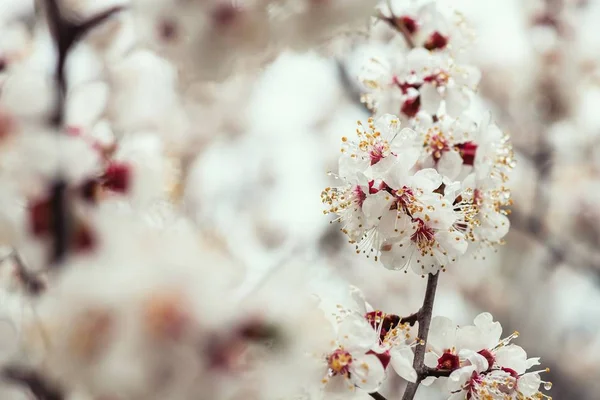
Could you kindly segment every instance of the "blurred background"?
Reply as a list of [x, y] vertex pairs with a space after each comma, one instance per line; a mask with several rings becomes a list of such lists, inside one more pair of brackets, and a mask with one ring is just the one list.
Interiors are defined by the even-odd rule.
[[[489, 311], [501, 322], [506, 336], [516, 329], [521, 333], [517, 343], [551, 369], [549, 380], [554, 383], [551, 395], [556, 399], [596, 400], [600, 391], [600, 173], [600, 0], [439, 0], [460, 10], [478, 34], [476, 44], [469, 57], [483, 72], [478, 106], [490, 108], [498, 125], [511, 134], [518, 162], [511, 179], [514, 203], [510, 217], [512, 227], [503, 246], [481, 252], [443, 274], [434, 314], [445, 314], [459, 324], [470, 323], [480, 311]], [[249, 281], [258, 281], [272, 269], [294, 257], [325, 264], [364, 291], [367, 298], [376, 307], [402, 315], [418, 310], [426, 282], [420, 277], [386, 270], [374, 261], [360, 256], [323, 212], [319, 192], [333, 181], [326, 173], [336, 168], [341, 136], [353, 133], [357, 122], [369, 116], [352, 85], [352, 71], [344, 59], [354, 35], [348, 34], [310, 53], [283, 53], [266, 68], [240, 73], [223, 81], [196, 86], [181, 78], [182, 105], [191, 112], [194, 135], [185, 142], [181, 191], [177, 196], [185, 210], [215, 243], [250, 269]], [[3, 15], [5, 24], [0, 37], [0, 84], [3, 69], [26, 52], [32, 2], [24, 1]], [[393, 380], [383, 393], [397, 397], [402, 384]], [[422, 398], [437, 398], [434, 391], [420, 391]]]

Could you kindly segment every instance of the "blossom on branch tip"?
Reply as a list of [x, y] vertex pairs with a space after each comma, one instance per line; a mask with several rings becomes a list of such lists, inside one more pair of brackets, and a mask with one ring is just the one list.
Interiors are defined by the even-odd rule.
[[430, 368], [451, 372], [447, 379], [447, 389], [451, 394], [450, 399], [522, 399], [538, 399], [549, 397], [538, 390], [542, 382], [547, 390], [551, 387], [551, 383], [542, 381], [539, 374], [548, 370], [528, 371], [534, 366], [539, 365], [539, 358], [527, 358], [526, 352], [520, 347], [510, 342], [519, 336], [517, 332], [501, 339], [502, 328], [499, 322], [494, 322], [490, 313], [482, 313], [475, 318], [474, 325], [458, 327], [449, 319], [442, 317], [435, 317], [431, 324], [425, 363]]

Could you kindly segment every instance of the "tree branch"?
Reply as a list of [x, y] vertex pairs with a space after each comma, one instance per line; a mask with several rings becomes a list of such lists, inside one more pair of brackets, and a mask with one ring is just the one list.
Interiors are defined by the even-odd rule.
[[369, 393], [370, 396], [376, 400], [387, 400], [386, 397], [377, 392], [372, 392], [374, 393]]
[[418, 319], [417, 321], [419, 325], [418, 336], [421, 342], [415, 349], [413, 367], [417, 373], [417, 378], [416, 382], [407, 384], [402, 400], [413, 400], [421, 381], [427, 376], [430, 371], [424, 364], [424, 359], [434, 303], [438, 280], [441, 272], [437, 272], [435, 275], [429, 274], [422, 308], [418, 313]]
[[443, 377], [449, 377], [452, 372], [451, 370], [441, 370], [425, 367], [422, 379], [426, 378], [427, 377], [438, 377], [436, 378]]
[[[59, 133], [63, 125], [67, 85], [65, 73], [66, 60], [70, 51], [88, 32], [101, 24], [114, 14], [123, 10], [121, 6], [113, 7], [81, 23], [70, 22], [62, 14], [57, 0], [45, 0], [46, 18], [58, 52], [55, 74], [56, 90], [56, 105], [50, 121], [51, 124]], [[51, 265], [56, 265], [63, 261], [68, 251], [69, 239], [71, 235], [71, 228], [67, 190], [67, 184], [59, 172], [51, 190], [51, 198], [53, 245]]]
[[61, 391], [51, 385], [43, 379], [37, 372], [28, 370], [21, 367], [9, 366], [2, 371], [2, 377], [8, 380], [21, 384], [29, 389], [38, 400], [63, 400], [64, 396]]

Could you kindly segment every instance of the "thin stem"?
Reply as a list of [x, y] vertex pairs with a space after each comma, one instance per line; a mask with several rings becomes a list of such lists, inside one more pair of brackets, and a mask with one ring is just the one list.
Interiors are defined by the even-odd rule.
[[421, 381], [431, 372], [424, 364], [424, 359], [429, 331], [437, 286], [440, 272], [428, 275], [427, 285], [422, 307], [418, 314], [418, 319], [417, 321], [419, 325], [418, 336], [421, 342], [415, 349], [413, 367], [417, 373], [417, 378], [416, 382], [408, 384], [403, 396], [401, 400], [413, 400]]

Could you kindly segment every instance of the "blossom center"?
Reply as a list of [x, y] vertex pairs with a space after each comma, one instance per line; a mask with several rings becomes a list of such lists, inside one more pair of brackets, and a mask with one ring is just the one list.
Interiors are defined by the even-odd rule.
[[454, 370], [459, 368], [460, 367], [460, 363], [459, 358], [458, 356], [449, 352], [445, 352], [438, 360], [438, 362], [437, 369], [450, 370]]
[[350, 353], [342, 349], [338, 349], [329, 355], [328, 360], [328, 365], [334, 376], [335, 375], [349, 375], [349, 369], [353, 361], [352, 357]]
[[420, 96], [416, 96], [408, 98], [404, 101], [401, 107], [401, 112], [405, 115], [410, 118], [415, 117], [418, 112], [419, 112], [421, 103], [420, 102]]
[[361, 208], [363, 204], [367, 197], [365, 193], [359, 185], [358, 185], [354, 187], [353, 192], [354, 195], [357, 203]]
[[439, 50], [443, 49], [447, 46], [448, 42], [448, 38], [437, 31], [433, 32], [425, 43], [423, 47], [430, 51], [435, 50]]
[[[364, 316], [371, 325], [379, 334], [379, 338], [381, 343], [386, 341], [387, 337], [390, 332], [394, 332], [400, 323], [401, 318], [397, 315], [391, 314], [387, 314], [381, 311], [377, 310], [375, 311], [369, 312]], [[391, 336], [395, 336], [395, 333], [392, 333]]]
[[447, 72], [442, 70], [442, 71], [429, 75], [423, 78], [423, 81], [426, 82], [430, 83], [437, 87], [442, 87], [447, 85], [449, 81], [450, 77], [450, 76]]
[[468, 165], [474, 165], [474, 162], [478, 146], [474, 142], [470, 141], [456, 145], [456, 148], [463, 160], [463, 164]]
[[369, 153], [370, 161], [370, 165], [374, 165], [378, 163], [379, 161], [385, 157], [384, 153], [387, 149], [388, 147], [386, 143], [377, 143], [375, 144], [374, 144]]
[[116, 162], [111, 162], [106, 169], [105, 173], [102, 180], [103, 182], [103, 186], [110, 190], [121, 193], [127, 192], [130, 186], [131, 182], [131, 170], [128, 164]]
[[425, 249], [432, 246], [434, 239], [435, 231], [430, 227], [425, 224], [421, 219], [417, 219], [416, 221], [418, 225], [416, 230], [411, 236], [411, 240], [418, 245], [419, 249], [423, 251]]
[[395, 196], [396, 200], [394, 204], [393, 203], [390, 209], [404, 210], [406, 213], [411, 214], [411, 206], [415, 201], [414, 193], [412, 189], [404, 185], [402, 188], [394, 192], [390, 192]]
[[448, 143], [445, 137], [441, 134], [435, 134], [429, 139], [428, 144], [429, 148], [431, 149], [433, 158], [436, 163], [441, 159], [443, 153], [450, 150]]
[[413, 34], [417, 31], [418, 27], [417, 21], [413, 18], [409, 16], [402, 16], [398, 18], [396, 18], [396, 23], [397, 25], [405, 28], [408, 33]]

